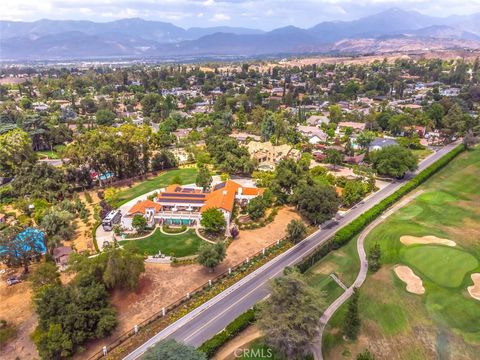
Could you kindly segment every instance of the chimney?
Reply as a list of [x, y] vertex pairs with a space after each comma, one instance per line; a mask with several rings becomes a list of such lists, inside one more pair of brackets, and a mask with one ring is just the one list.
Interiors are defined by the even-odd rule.
[[227, 190], [223, 190], [222, 194], [223, 192], [223, 196], [226, 196], [227, 194]]
[[237, 191], [238, 195], [241, 196], [243, 191], [243, 188], [241, 187], [239, 187]]

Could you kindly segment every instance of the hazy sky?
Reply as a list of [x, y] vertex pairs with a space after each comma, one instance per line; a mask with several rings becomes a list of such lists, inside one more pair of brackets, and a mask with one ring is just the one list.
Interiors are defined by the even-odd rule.
[[480, 11], [480, 0], [318, 0], [0, 0], [0, 19], [32, 21], [43, 18], [106, 21], [132, 17], [170, 22], [185, 28], [196, 26], [205, 27], [221, 25], [254, 27], [266, 30], [287, 25], [293, 25], [305, 28], [326, 20], [349, 20], [374, 13], [392, 7], [418, 11], [425, 14], [437, 16], [445, 16], [453, 14], [467, 14]]

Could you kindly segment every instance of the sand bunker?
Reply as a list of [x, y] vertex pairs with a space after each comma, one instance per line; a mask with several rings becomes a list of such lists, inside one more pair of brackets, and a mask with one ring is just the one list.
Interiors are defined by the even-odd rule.
[[408, 266], [400, 265], [396, 265], [394, 270], [399, 279], [406, 283], [407, 285], [406, 289], [408, 292], [421, 295], [425, 292], [421, 278], [416, 275]]
[[474, 284], [474, 285], [468, 287], [467, 289], [471, 297], [472, 297], [477, 300], [480, 300], [480, 273], [473, 273], [472, 275], [471, 273], [471, 278]]
[[454, 247], [452, 246], [456, 246], [456, 242], [448, 239], [438, 238], [439, 237], [428, 235], [430, 236], [417, 237], [415, 236], [405, 235], [400, 237], [400, 241], [405, 245], [422, 244], [439, 244]]

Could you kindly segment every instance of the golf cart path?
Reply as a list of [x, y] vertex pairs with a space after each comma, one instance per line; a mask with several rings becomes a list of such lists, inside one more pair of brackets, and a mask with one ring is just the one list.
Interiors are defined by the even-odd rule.
[[357, 250], [360, 261], [360, 269], [356, 279], [352, 285], [326, 309], [320, 319], [320, 329], [319, 334], [312, 346], [312, 352], [316, 360], [323, 360], [322, 349], [322, 343], [323, 333], [328, 322], [339, 308], [348, 300], [353, 293], [355, 288], [358, 288], [365, 282], [368, 271], [368, 265], [367, 256], [365, 251], [364, 244], [366, 238], [370, 232], [392, 214], [421, 194], [424, 191], [417, 191], [412, 194], [407, 196], [384, 213], [366, 227], [359, 236], [357, 240]]

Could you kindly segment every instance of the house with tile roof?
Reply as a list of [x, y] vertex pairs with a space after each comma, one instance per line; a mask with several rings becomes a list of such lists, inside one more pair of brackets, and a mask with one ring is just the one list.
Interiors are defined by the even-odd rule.
[[152, 200], [147, 200], [141, 201], [134, 205], [126, 214], [127, 217], [132, 217], [138, 214], [142, 215], [146, 218], [149, 225], [160, 224], [171, 224], [191, 226], [199, 226], [202, 213], [211, 208], [218, 208], [223, 214], [227, 224], [227, 231], [229, 230], [234, 206], [235, 202], [244, 206], [252, 199], [264, 193], [264, 189], [252, 187], [245, 187], [232, 180], [227, 180], [216, 185], [209, 191], [204, 191], [200, 188], [196, 187], [183, 187], [180, 185], [171, 185], [160, 191], [157, 197]]

